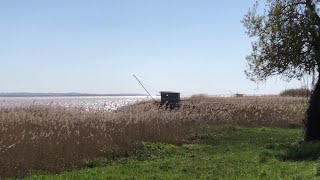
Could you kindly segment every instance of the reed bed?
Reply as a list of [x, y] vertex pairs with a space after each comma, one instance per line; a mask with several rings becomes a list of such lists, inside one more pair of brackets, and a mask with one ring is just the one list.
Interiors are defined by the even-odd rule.
[[0, 178], [13, 177], [21, 177], [33, 170], [37, 170], [53, 172], [75, 168], [82, 167], [86, 164], [86, 160], [101, 157], [115, 158], [129, 156], [138, 152], [137, 143], [143, 141], [160, 142], [176, 144], [186, 143], [194, 130], [204, 125], [229, 124], [250, 127], [264, 126], [275, 127], [302, 127], [307, 103], [307, 99], [303, 98], [268, 97], [215, 98], [200, 96], [195, 96], [183, 101], [179, 109], [173, 109], [160, 108], [151, 102], [145, 102], [129, 106], [110, 112], [98, 110], [90, 112], [80, 108], [66, 108], [55, 106], [38, 106], [7, 108], [0, 108]]

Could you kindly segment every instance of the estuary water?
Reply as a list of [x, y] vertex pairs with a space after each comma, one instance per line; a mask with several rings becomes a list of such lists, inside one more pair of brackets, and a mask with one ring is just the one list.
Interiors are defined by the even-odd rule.
[[144, 96], [82, 96], [80, 97], [0, 97], [0, 108], [5, 107], [19, 107], [23, 106], [42, 105], [51, 105], [55, 106], [56, 105], [66, 107], [79, 107], [84, 108], [89, 110], [92, 109], [101, 109], [109, 111], [114, 110], [121, 107], [136, 103], [138, 102], [152, 100]]

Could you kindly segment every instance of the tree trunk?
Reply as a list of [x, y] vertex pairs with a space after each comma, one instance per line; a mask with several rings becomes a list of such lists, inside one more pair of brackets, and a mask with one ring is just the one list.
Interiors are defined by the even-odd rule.
[[305, 127], [305, 141], [313, 141], [320, 140], [320, 79], [318, 75], [318, 79], [310, 98], [309, 102], [309, 106], [306, 113], [306, 118], [304, 123]]

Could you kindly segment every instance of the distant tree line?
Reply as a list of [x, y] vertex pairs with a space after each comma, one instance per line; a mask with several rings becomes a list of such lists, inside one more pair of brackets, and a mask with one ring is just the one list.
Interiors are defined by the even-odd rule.
[[285, 90], [280, 93], [280, 96], [291, 97], [309, 97], [311, 95], [312, 91], [310, 89], [304, 88], [297, 88], [295, 89], [291, 89]]

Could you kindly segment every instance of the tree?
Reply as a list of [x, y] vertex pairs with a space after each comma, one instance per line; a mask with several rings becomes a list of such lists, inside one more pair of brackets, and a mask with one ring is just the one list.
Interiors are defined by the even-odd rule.
[[266, 0], [264, 13], [259, 13], [258, 10], [259, 3], [257, 2], [248, 12], [244, 17], [242, 21], [247, 30], [246, 33], [255, 40], [252, 43], [252, 50], [251, 54], [247, 56], [248, 68], [245, 72], [250, 79], [257, 82], [264, 81], [269, 77], [275, 75], [279, 75], [285, 79], [290, 80], [294, 78], [300, 79], [305, 75], [312, 75], [317, 78], [309, 103], [304, 122], [305, 126], [305, 141], [320, 140], [320, 81], [319, 77], [320, 71], [320, 23], [319, 10], [320, 0]]

